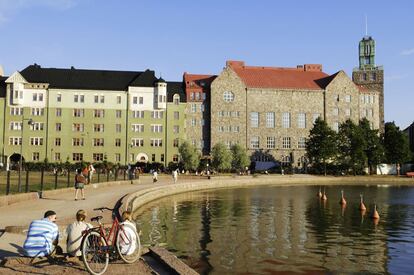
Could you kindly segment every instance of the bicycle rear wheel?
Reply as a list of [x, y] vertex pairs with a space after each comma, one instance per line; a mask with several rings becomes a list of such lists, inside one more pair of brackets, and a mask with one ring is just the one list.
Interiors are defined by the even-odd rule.
[[87, 269], [91, 274], [95, 275], [99, 275], [103, 274], [106, 270], [109, 264], [109, 254], [107, 248], [107, 242], [98, 232], [94, 231], [89, 231], [83, 238], [81, 243], [82, 259]]
[[119, 227], [116, 240], [116, 249], [121, 259], [126, 263], [130, 264], [136, 262], [140, 258], [141, 254], [141, 245], [139, 236], [135, 227], [131, 225], [127, 224], [121, 224]]

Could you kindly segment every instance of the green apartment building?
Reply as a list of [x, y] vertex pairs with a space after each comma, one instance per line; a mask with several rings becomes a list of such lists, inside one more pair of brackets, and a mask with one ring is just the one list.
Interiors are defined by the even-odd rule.
[[21, 152], [24, 161], [42, 161], [46, 159], [52, 162], [78, 161], [97, 162], [105, 160], [115, 163], [126, 164], [140, 161], [149, 162], [160, 162], [166, 165], [172, 161], [178, 161], [178, 145], [180, 140], [184, 138], [184, 117], [186, 97], [181, 82], [168, 82], [156, 77], [154, 71], [148, 70], [139, 72], [94, 70], [43, 68], [35, 63], [8, 77], [0, 77], [0, 114], [3, 119], [3, 124], [0, 130], [2, 163], [6, 165], [17, 165]]

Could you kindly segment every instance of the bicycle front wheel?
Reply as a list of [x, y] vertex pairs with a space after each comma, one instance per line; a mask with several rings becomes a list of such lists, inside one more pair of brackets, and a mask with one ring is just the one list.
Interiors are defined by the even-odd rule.
[[130, 264], [136, 262], [140, 258], [141, 254], [141, 245], [139, 236], [137, 232], [136, 228], [131, 225], [127, 224], [121, 224], [118, 231], [116, 241], [116, 249], [121, 259], [126, 263]]
[[109, 254], [107, 248], [108, 246], [106, 241], [98, 232], [94, 231], [89, 231], [83, 238], [81, 243], [82, 259], [87, 269], [91, 274], [96, 275], [100, 275], [104, 273], [108, 267], [109, 263]]

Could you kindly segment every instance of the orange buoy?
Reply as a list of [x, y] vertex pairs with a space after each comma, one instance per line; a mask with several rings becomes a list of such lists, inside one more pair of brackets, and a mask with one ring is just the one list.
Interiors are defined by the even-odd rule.
[[376, 208], [376, 204], [374, 204], [374, 210], [371, 216], [371, 219], [377, 220], [381, 219], [380, 218], [379, 214]]
[[318, 198], [322, 198], [322, 194], [320, 186], [319, 188], [319, 192], [318, 190], [317, 196]]
[[344, 193], [342, 189], [341, 191], [341, 198], [339, 203], [344, 206], [345, 206], [347, 202], [346, 201], [344, 197]]
[[360, 204], [359, 209], [360, 211], [364, 211], [364, 212], [366, 211], [366, 207], [363, 201], [363, 196], [364, 195], [360, 194]]

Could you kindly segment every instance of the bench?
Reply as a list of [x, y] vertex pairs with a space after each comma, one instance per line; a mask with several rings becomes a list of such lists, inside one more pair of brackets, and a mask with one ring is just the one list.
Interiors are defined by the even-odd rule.
[[407, 172], [406, 175], [408, 177], [414, 178], [414, 172]]

